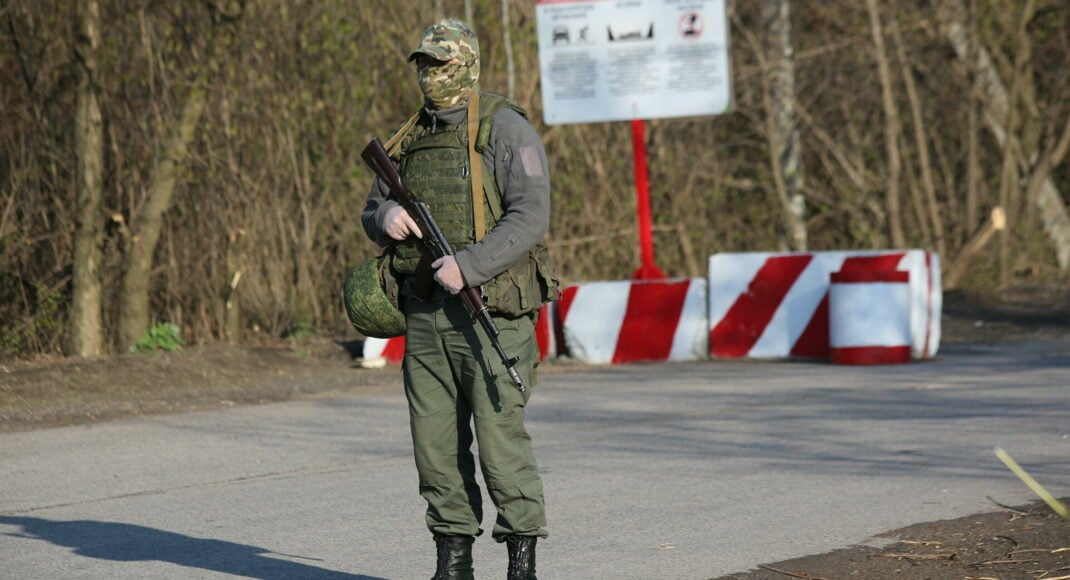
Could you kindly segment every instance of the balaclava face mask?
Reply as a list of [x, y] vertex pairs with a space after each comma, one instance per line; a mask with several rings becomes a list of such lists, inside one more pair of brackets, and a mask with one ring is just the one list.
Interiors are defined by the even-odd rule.
[[420, 88], [425, 97], [426, 105], [431, 109], [437, 110], [449, 108], [463, 102], [477, 85], [479, 68], [477, 60], [474, 66], [456, 62], [425, 61], [418, 65], [417, 71]]
[[409, 55], [410, 62], [422, 54], [431, 57], [418, 59], [417, 70], [418, 80], [428, 108], [438, 110], [455, 106], [465, 101], [471, 92], [478, 89], [478, 80], [480, 67], [478, 41], [473, 31], [464, 23], [455, 19], [445, 19], [427, 29], [418, 48]]

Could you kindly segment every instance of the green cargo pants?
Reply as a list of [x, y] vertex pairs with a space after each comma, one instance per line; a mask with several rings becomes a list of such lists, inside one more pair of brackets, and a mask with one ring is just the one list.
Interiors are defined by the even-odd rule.
[[470, 318], [459, 298], [446, 296], [429, 301], [405, 300], [407, 327], [403, 374], [421, 496], [427, 501], [426, 523], [434, 534], [476, 536], [482, 533], [482, 495], [476, 479], [475, 460], [470, 446], [477, 441], [480, 467], [498, 516], [491, 535], [500, 542], [508, 535], [547, 536], [543, 492], [529, 436], [524, 427], [524, 408], [535, 382], [534, 370], [539, 357], [531, 318], [527, 317], [511, 320], [495, 317], [503, 347], [509, 355], [520, 359], [517, 368], [529, 391], [522, 394], [510, 379], [482, 328]]

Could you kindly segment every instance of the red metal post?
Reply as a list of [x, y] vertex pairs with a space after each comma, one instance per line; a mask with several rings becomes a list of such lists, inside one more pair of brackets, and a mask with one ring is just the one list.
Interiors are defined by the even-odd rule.
[[637, 119], [631, 121], [634, 158], [634, 168], [637, 197], [638, 230], [641, 256], [641, 266], [633, 275], [633, 279], [657, 279], [666, 277], [663, 273], [654, 263], [654, 257], [647, 162], [645, 139], [645, 121]]

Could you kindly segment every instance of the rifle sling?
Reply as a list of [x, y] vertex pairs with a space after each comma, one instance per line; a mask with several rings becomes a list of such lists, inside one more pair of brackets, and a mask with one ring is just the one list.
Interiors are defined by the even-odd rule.
[[384, 147], [389, 157], [396, 158], [401, 148], [403, 139], [411, 130], [416, 124], [420, 116], [420, 111], [411, 116], [409, 120], [401, 126], [385, 144]]
[[484, 193], [482, 175], [482, 156], [476, 149], [480, 121], [479, 116], [479, 103], [480, 97], [477, 89], [469, 100], [467, 115], [468, 131], [468, 146], [472, 192], [473, 212], [476, 242], [480, 241], [486, 233], [485, 227]]

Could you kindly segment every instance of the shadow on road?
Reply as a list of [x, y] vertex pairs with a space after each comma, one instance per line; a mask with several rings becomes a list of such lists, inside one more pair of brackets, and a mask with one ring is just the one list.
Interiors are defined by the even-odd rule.
[[55, 521], [30, 517], [0, 516], [0, 523], [21, 527], [21, 533], [8, 533], [9, 536], [43, 540], [58, 546], [71, 547], [77, 555], [115, 561], [157, 561], [263, 580], [285, 580], [297, 578], [313, 580], [384, 580], [376, 577], [334, 571], [307, 564], [269, 557], [273, 552], [263, 548], [218, 540], [196, 538], [176, 533], [131, 524], [83, 520], [73, 521]]
[[[650, 455], [707, 461], [713, 458], [742, 460], [731, 468], [744, 475], [763, 470], [804, 474], [957, 479], [1007, 478], [1008, 470], [991, 455], [991, 449], [1020, 436], [1024, 424], [1061, 442], [1067, 436], [1065, 394], [1070, 383], [1070, 358], [1064, 350], [1016, 345], [1015, 349], [960, 351], [931, 362], [879, 367], [836, 367], [812, 363], [697, 363], [672, 367], [656, 365], [576, 371], [557, 380], [567, 379], [568, 397], [534, 406], [529, 415], [536, 424], [565, 425], [585, 434], [566, 443], [589, 457], [629, 457], [628, 469], [634, 469], [633, 458]], [[1030, 461], [1029, 470], [1035, 477], [1062, 478], [1070, 462], [1050, 459]], [[607, 387], [624, 394], [617, 399], [604, 396]]]

